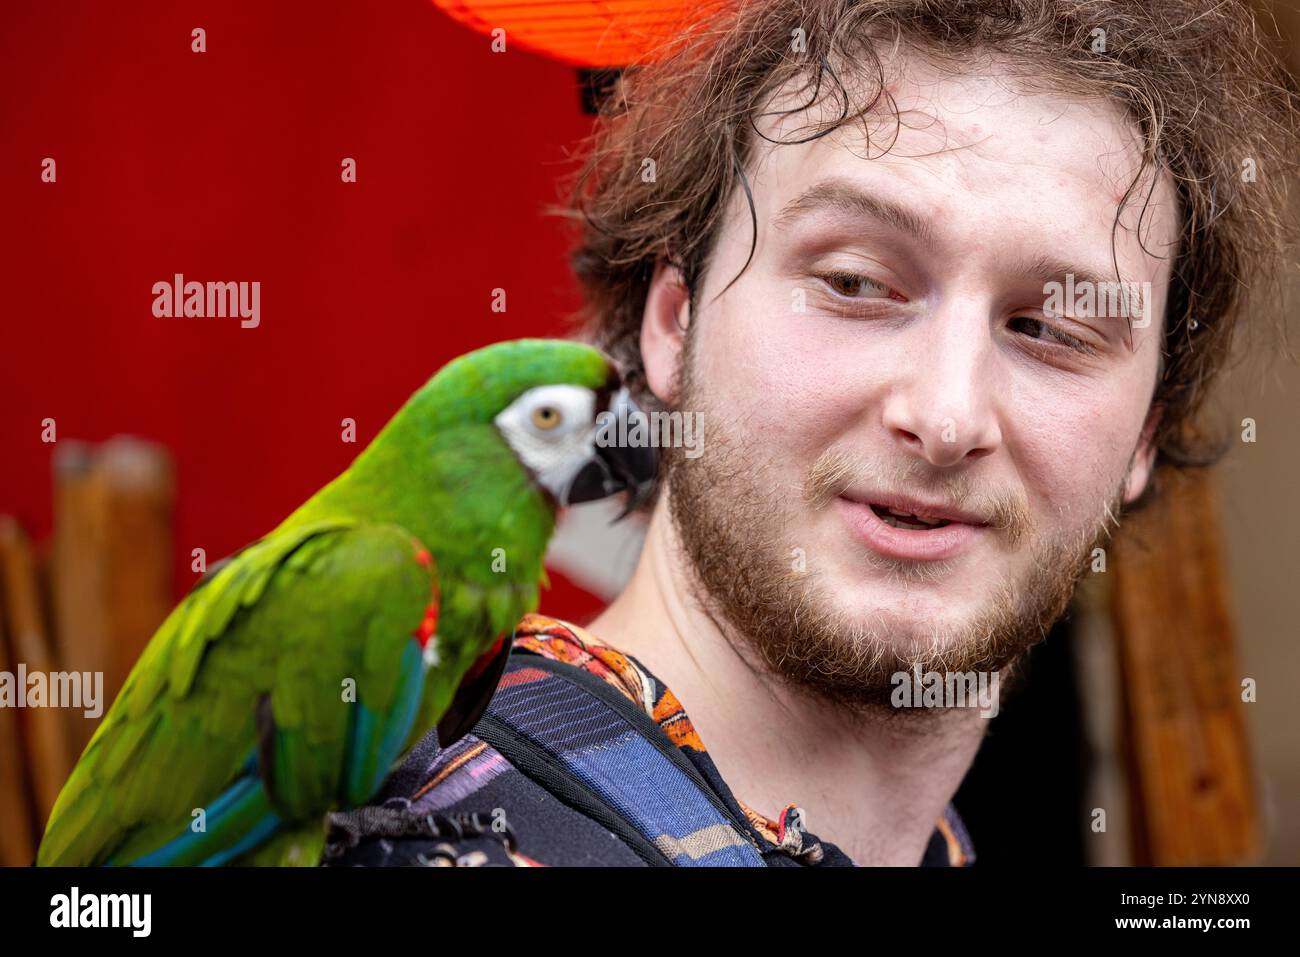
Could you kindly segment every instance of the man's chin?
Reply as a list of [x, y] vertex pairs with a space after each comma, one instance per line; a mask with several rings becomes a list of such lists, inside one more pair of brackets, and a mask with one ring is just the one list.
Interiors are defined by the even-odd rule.
[[913, 607], [903, 609], [859, 604], [852, 608], [840, 609], [833, 619], [842, 623], [839, 630], [846, 641], [871, 640], [884, 647], [886, 653], [902, 661], [929, 660], [951, 654], [969, 641], [965, 634], [975, 612], [964, 618], [950, 607], [937, 611]]
[[904, 581], [874, 572], [869, 579], [810, 578], [803, 594], [803, 603], [812, 613], [810, 617], [830, 627], [846, 644], [871, 644], [876, 654], [894, 665], [943, 662], [992, 665], [1023, 650], [1032, 642], [1027, 633], [1022, 645], [1013, 636], [1024, 629], [1024, 604], [1002, 586], [971, 581], [969, 576], [927, 577], [916, 573]]

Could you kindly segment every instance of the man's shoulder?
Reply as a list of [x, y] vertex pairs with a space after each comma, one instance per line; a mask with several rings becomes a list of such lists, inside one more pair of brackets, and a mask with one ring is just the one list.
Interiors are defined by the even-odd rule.
[[[539, 615], [527, 615], [516, 629], [506, 670], [484, 715], [468, 735], [442, 746], [433, 730], [403, 760], [368, 807], [332, 815], [325, 863], [334, 865], [697, 866], [849, 866], [853, 862], [837, 848], [804, 830], [802, 810], [789, 804], [776, 821], [764, 817], [738, 801], [722, 779], [679, 702], [647, 668], [575, 625]], [[973, 855], [959, 818], [950, 807], [933, 835], [922, 864], [967, 864]]]
[[526, 617], [516, 631], [508, 664], [486, 713], [470, 733], [443, 748], [432, 731], [414, 748], [368, 808], [332, 815], [326, 863], [376, 865], [459, 863], [569, 866], [618, 865], [724, 864], [762, 866], [762, 855], [738, 812], [730, 813], [705, 779], [645, 709], [655, 701], [656, 680], [632, 661], [575, 626], [534, 615]]
[[567, 804], [526, 775], [495, 748], [472, 732], [443, 749], [432, 730], [388, 781], [378, 800], [370, 806], [331, 816], [326, 863], [365, 866], [637, 866], [645, 863], [610, 831]]

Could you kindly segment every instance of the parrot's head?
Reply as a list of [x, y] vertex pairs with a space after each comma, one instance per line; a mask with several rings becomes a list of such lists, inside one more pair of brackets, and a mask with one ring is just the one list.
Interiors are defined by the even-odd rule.
[[446, 366], [434, 379], [457, 381], [461, 395], [460, 414], [474, 420], [476, 425], [490, 425], [544, 493], [556, 506], [566, 506], [628, 492], [625, 516], [648, 494], [656, 474], [657, 458], [646, 427], [634, 428], [644, 414], [631, 398], [611, 360], [588, 345], [563, 340], [525, 339], [494, 344], [461, 357]]

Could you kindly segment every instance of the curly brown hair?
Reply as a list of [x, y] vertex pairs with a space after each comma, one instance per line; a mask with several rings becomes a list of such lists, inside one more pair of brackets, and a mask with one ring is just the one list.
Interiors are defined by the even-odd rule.
[[[1182, 215], [1165, 321], [1162, 371], [1152, 400], [1163, 412], [1155, 437], [1158, 466], [1186, 467], [1211, 463], [1225, 450], [1195, 423], [1210, 383], [1226, 362], [1241, 315], [1281, 304], [1282, 276], [1297, 237], [1288, 194], [1300, 152], [1300, 93], [1249, 7], [1238, 0], [750, 0], [712, 4], [672, 42], [624, 72], [602, 105], [565, 206], [551, 209], [580, 223], [581, 234], [571, 262], [586, 300], [580, 317], [589, 337], [621, 363], [640, 402], [658, 408], [645, 385], [638, 340], [649, 283], [659, 260], [677, 264], [694, 301], [728, 200], [739, 184], [754, 208], [746, 171], [756, 148], [755, 114], [788, 84], [808, 96], [800, 111], [835, 96], [836, 115], [796, 143], [863, 119], [889, 99], [879, 45], [917, 50], [958, 74], [981, 52], [1007, 63], [1033, 88], [1114, 101], [1131, 118], [1141, 138], [1142, 163], [1120, 206], [1135, 198], [1150, 202], [1144, 174], [1154, 169], [1172, 176]], [[865, 77], [866, 93], [856, 105], [840, 70]], [[641, 177], [645, 158], [655, 159], [654, 182]], [[801, 30], [802, 49], [791, 42]]]

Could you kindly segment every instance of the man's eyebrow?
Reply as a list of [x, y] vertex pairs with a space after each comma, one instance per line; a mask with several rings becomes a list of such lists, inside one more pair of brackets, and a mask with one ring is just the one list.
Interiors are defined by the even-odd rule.
[[923, 216], [908, 207], [874, 195], [848, 180], [837, 178], [818, 181], [784, 206], [771, 222], [774, 228], [784, 230], [804, 216], [823, 209], [847, 213], [876, 220], [897, 231], [910, 235], [923, 245], [933, 246], [933, 232], [929, 223]]
[[1090, 283], [1097, 292], [1118, 281], [1114, 273], [1104, 273], [1091, 268], [1072, 264], [1065, 260], [1051, 256], [1041, 254], [1009, 271], [1011, 276], [1043, 284], [1054, 282], [1064, 283], [1067, 275], [1072, 275], [1074, 285], [1081, 288], [1084, 283]]
[[[801, 217], [823, 210], [831, 210], [874, 219], [897, 231], [910, 235], [925, 246], [933, 245], [934, 234], [929, 222], [919, 213], [902, 205], [874, 195], [848, 180], [840, 178], [831, 178], [817, 182], [784, 206], [771, 222], [775, 229], [787, 229]], [[1064, 282], [1066, 275], [1072, 275], [1076, 286], [1088, 281], [1096, 288], [1116, 281], [1114, 273], [1074, 264], [1055, 256], [1039, 255], [1009, 271], [1012, 276], [1046, 284], [1053, 281]]]

